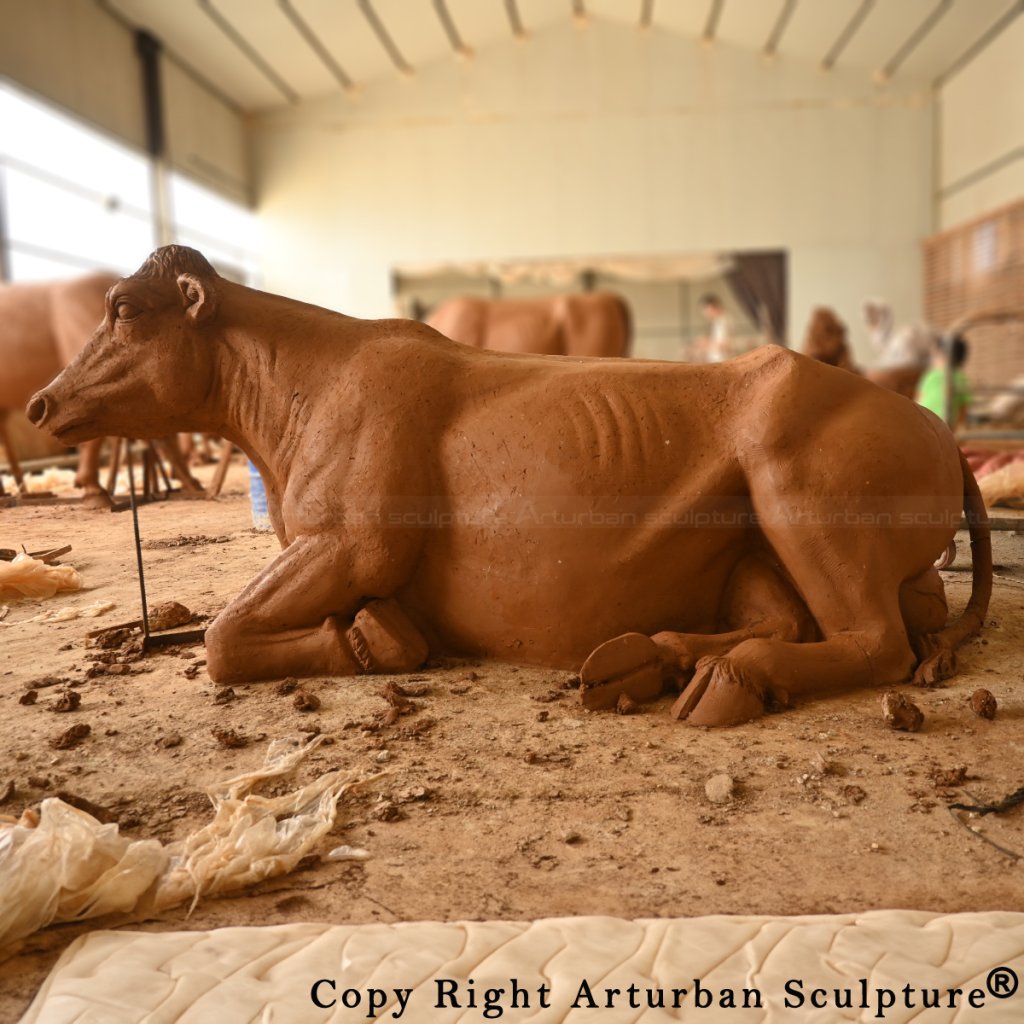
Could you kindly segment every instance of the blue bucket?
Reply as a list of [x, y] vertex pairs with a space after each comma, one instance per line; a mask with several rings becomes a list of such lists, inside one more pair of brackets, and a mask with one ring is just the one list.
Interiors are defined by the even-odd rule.
[[256, 466], [249, 460], [250, 495], [251, 513], [254, 529], [270, 531], [272, 526], [269, 516], [265, 486]]

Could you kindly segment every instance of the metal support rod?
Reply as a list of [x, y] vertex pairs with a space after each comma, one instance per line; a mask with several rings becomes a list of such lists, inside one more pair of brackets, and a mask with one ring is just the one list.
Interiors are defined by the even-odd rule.
[[125, 439], [126, 462], [129, 484], [130, 499], [140, 592], [144, 641], [144, 646], [149, 638], [149, 627], [147, 598], [145, 585], [140, 533], [134, 481], [134, 474], [132, 452], [132, 439]]

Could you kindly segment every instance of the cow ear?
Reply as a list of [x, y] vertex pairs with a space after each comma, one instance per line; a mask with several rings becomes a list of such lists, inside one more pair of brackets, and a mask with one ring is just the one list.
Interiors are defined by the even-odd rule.
[[207, 282], [192, 274], [184, 273], [177, 276], [177, 284], [184, 304], [186, 316], [196, 323], [203, 323], [211, 319], [216, 311], [217, 297], [215, 289]]

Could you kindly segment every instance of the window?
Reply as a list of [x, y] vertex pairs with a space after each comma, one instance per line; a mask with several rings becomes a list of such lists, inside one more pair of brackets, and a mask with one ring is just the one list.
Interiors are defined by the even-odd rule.
[[[126, 274], [134, 271], [157, 245], [156, 212], [154, 208], [150, 158], [5, 83], [0, 81], [0, 242], [11, 281], [57, 279], [99, 269]], [[167, 181], [173, 239], [201, 250], [225, 277], [244, 283], [253, 283], [256, 275], [256, 222], [252, 212], [173, 172]]]
[[13, 281], [71, 275], [91, 268], [129, 272], [153, 249], [153, 223], [147, 158], [10, 87], [0, 84], [0, 192], [10, 274]]
[[253, 284], [256, 276], [257, 225], [255, 216], [247, 209], [176, 173], [171, 173], [169, 183], [171, 213], [176, 241], [202, 251], [223, 276], [244, 284]]

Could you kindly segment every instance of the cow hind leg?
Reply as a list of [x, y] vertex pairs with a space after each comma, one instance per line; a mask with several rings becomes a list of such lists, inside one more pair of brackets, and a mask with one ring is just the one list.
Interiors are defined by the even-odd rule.
[[[715, 726], [735, 725], [757, 717], [772, 705], [787, 706], [793, 699], [824, 692], [837, 692], [865, 686], [895, 684], [908, 679], [917, 661], [902, 615], [899, 583], [888, 578], [882, 566], [868, 564], [861, 575], [827, 581], [824, 595], [820, 568], [801, 567], [816, 573], [819, 599], [817, 619], [824, 639], [808, 643], [794, 643], [776, 639], [756, 638], [742, 642], [725, 656], [704, 658], [697, 666], [693, 677], [672, 712], [692, 725]], [[924, 605], [914, 607], [919, 614]]]
[[620, 636], [599, 646], [584, 663], [580, 674], [584, 705], [593, 709], [613, 708], [622, 693], [637, 701], [657, 699], [667, 683], [687, 681], [701, 659], [724, 656], [744, 641], [756, 638], [773, 638], [795, 642], [813, 638], [815, 625], [804, 603], [776, 564], [765, 555], [755, 554], [742, 558], [729, 579], [722, 618], [726, 631], [706, 635], [665, 630], [650, 637], [635, 633]]
[[918, 660], [918, 666], [914, 681], [924, 685], [933, 685], [955, 674], [957, 666], [955, 651], [935, 643], [935, 638], [944, 629], [948, 616], [948, 611], [942, 579], [936, 568], [931, 568], [920, 576], [905, 583], [900, 592], [900, 605], [909, 638]]

